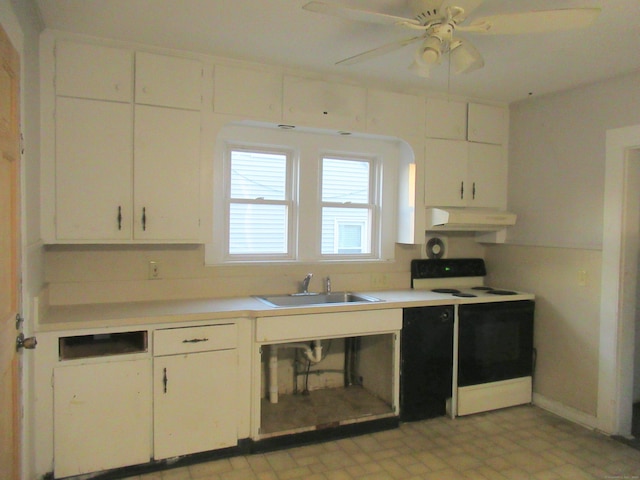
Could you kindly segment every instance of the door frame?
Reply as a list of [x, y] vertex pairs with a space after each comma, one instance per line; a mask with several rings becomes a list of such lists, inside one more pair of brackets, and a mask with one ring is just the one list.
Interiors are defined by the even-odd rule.
[[608, 130], [606, 136], [606, 151], [602, 264], [600, 314], [600, 325], [597, 420], [599, 429], [608, 434], [631, 435], [631, 425], [633, 393], [634, 345], [635, 319], [631, 312], [635, 311], [635, 296], [627, 293], [637, 280], [637, 262], [630, 271], [624, 269], [638, 253], [638, 234], [628, 235], [631, 213], [637, 215], [640, 207], [637, 202], [630, 201], [632, 196], [629, 190], [629, 162], [640, 162], [640, 125], [621, 128]]

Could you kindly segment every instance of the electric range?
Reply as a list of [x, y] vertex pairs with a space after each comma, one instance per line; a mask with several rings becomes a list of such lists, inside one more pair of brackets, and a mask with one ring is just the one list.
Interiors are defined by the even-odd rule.
[[460, 301], [456, 303], [475, 303], [528, 300], [534, 300], [534, 294], [518, 291], [512, 289], [485, 285], [486, 268], [484, 260], [480, 258], [452, 258], [450, 259], [416, 259], [411, 261], [411, 285], [413, 289], [428, 290], [438, 293], [448, 295], [457, 300], [465, 299], [465, 302]]
[[[441, 259], [419, 259], [411, 261], [411, 280], [413, 289], [428, 290], [451, 299], [451, 306], [440, 306], [448, 311], [441, 313], [428, 306], [422, 311], [406, 312], [403, 328], [414, 327], [415, 333], [406, 336], [421, 337], [421, 343], [414, 349], [423, 356], [435, 347], [427, 342], [437, 337], [439, 348], [448, 350], [447, 358], [451, 358], [449, 366], [436, 364], [447, 352], [440, 352], [431, 359], [427, 357], [413, 363], [413, 368], [425, 368], [438, 371], [438, 382], [431, 382], [442, 386], [435, 396], [440, 413], [444, 402], [450, 416], [464, 415], [532, 402], [532, 382], [535, 360], [533, 337], [535, 303], [533, 294], [506, 288], [498, 288], [485, 285], [486, 267], [482, 258], [465, 258]], [[412, 359], [411, 343], [407, 342], [402, 355]], [[439, 376], [445, 370], [451, 371], [448, 375]]]

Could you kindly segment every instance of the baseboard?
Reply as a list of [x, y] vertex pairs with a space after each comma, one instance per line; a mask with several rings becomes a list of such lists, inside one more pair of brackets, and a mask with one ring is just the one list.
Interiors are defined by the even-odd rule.
[[540, 394], [534, 393], [533, 396], [533, 404], [537, 406], [574, 423], [581, 425], [592, 430], [597, 430], [598, 426], [598, 421], [596, 416], [590, 415], [551, 399]]

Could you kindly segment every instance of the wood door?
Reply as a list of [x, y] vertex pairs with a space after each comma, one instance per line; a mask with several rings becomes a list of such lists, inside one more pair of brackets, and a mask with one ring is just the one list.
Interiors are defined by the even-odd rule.
[[15, 351], [17, 331], [16, 318], [21, 304], [20, 296], [20, 152], [19, 109], [19, 57], [4, 30], [0, 26], [0, 382], [0, 471], [3, 479], [16, 480], [20, 479], [21, 411], [20, 377], [21, 369], [20, 354]]

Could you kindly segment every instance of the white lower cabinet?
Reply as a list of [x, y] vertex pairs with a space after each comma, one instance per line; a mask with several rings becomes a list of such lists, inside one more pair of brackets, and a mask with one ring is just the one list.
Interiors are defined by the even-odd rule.
[[151, 389], [151, 358], [64, 366], [54, 368], [54, 477], [59, 478], [149, 462], [151, 455], [152, 408]]
[[237, 444], [237, 381], [238, 358], [236, 346], [237, 342], [237, 332], [235, 323], [211, 326], [165, 329], [156, 331], [154, 338], [154, 378], [153, 382], [154, 398], [154, 459], [161, 459], [233, 446]]

